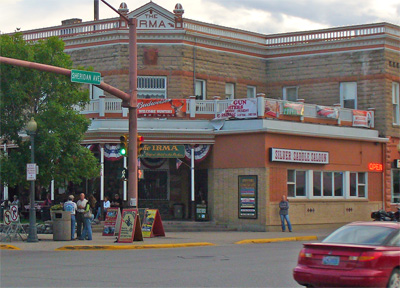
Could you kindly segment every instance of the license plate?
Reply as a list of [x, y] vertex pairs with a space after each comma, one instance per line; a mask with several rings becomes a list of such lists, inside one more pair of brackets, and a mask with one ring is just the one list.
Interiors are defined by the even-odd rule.
[[327, 265], [338, 266], [340, 261], [340, 257], [336, 256], [324, 256], [322, 262], [323, 265]]

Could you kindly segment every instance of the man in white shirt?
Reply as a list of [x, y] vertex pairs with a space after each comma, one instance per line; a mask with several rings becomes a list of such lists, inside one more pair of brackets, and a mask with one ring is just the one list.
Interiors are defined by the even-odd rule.
[[68, 197], [68, 201], [64, 203], [64, 211], [72, 212], [71, 213], [71, 240], [75, 240], [75, 226], [76, 220], [75, 216], [77, 208], [77, 204], [73, 202], [74, 198], [73, 194]]
[[77, 238], [80, 239], [81, 239], [82, 232], [82, 228], [84, 224], [84, 213], [86, 205], [88, 201], [89, 200], [85, 199], [85, 194], [83, 193], [80, 194], [80, 198], [77, 202], [77, 212], [76, 216], [77, 230]]

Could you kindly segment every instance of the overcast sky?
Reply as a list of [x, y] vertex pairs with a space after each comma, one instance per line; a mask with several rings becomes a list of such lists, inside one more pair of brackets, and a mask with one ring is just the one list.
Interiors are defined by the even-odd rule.
[[[172, 12], [176, 3], [181, 3], [185, 11], [183, 16], [190, 19], [266, 34], [300, 31], [342, 26], [383, 22], [389, 22], [400, 26], [400, 0], [212, 0], [155, 0], [154, 2]], [[62, 20], [73, 18], [80, 18], [84, 21], [93, 21], [93, 0], [0, 0], [0, 33], [14, 32], [17, 27], [26, 30], [60, 25]], [[117, 14], [100, 1], [100, 19], [115, 17]], [[149, 2], [148, 0], [126, 0], [129, 10], [132, 11]], [[122, 0], [107, 0], [113, 7], [118, 8]]]

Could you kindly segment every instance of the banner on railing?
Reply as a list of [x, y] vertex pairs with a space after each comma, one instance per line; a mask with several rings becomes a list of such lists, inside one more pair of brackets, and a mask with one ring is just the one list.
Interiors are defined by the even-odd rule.
[[271, 116], [275, 118], [277, 118], [279, 114], [279, 101], [277, 100], [273, 100], [265, 99], [265, 109], [264, 114], [267, 115]]
[[285, 102], [283, 108], [283, 114], [285, 115], [289, 115], [300, 116], [304, 115], [304, 104], [298, 103]]
[[235, 100], [232, 100], [232, 101], [229, 105], [222, 113], [218, 114], [216, 118], [235, 118], [240, 119], [253, 118], [257, 118], [257, 99], [239, 99]]
[[187, 110], [186, 100], [182, 99], [138, 99], [137, 108], [138, 113], [138, 117], [185, 117]]
[[338, 119], [338, 109], [330, 107], [321, 106], [317, 105], [316, 108], [317, 114], [319, 117], [323, 117], [333, 119]]
[[363, 127], [370, 128], [372, 124], [373, 114], [373, 112], [371, 111], [365, 111], [357, 110], [353, 110], [353, 126], [356, 127]]

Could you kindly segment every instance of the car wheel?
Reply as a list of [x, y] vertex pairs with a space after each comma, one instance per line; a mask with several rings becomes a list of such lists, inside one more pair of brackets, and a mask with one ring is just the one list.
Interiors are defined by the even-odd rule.
[[396, 269], [394, 269], [391, 275], [388, 283], [387, 288], [396, 288], [400, 287], [400, 271], [397, 267]]

